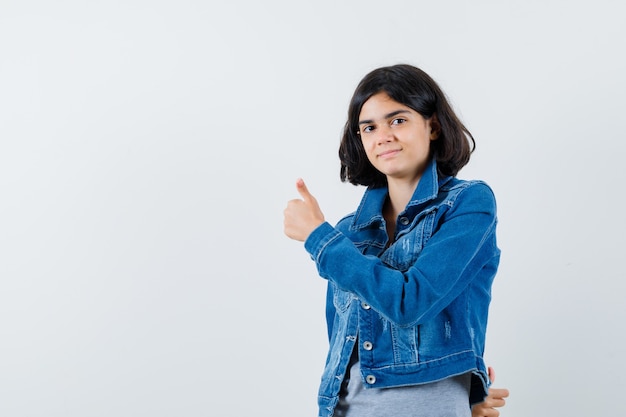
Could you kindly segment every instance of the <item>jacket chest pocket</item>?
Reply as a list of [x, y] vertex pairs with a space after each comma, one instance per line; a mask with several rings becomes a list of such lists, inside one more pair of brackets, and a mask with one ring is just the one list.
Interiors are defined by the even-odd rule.
[[414, 264], [423, 248], [432, 235], [435, 223], [436, 209], [421, 215], [413, 222], [414, 226], [408, 230], [401, 233], [398, 238], [385, 252], [381, 257], [381, 260], [393, 268], [403, 272], [407, 270]]

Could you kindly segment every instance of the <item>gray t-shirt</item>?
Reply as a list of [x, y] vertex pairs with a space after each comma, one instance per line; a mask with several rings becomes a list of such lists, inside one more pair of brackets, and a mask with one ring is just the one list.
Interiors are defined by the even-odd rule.
[[364, 384], [360, 376], [360, 368], [359, 361], [353, 358], [353, 362], [344, 380], [340, 394], [340, 399], [333, 416], [337, 417], [471, 417], [471, 411], [469, 400], [471, 373], [450, 377], [440, 381], [419, 385], [378, 389], [365, 389]]

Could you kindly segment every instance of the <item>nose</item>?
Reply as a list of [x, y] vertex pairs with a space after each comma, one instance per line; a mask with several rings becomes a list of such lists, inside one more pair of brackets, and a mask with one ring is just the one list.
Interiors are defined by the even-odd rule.
[[380, 144], [387, 143], [393, 140], [393, 134], [391, 128], [388, 126], [384, 126], [379, 128], [378, 129], [377, 144]]

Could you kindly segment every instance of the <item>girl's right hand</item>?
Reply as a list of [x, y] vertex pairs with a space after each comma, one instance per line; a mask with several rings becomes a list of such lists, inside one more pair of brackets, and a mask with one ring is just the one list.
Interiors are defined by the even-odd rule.
[[287, 207], [284, 211], [284, 230], [286, 235], [294, 240], [305, 241], [312, 231], [325, 221], [324, 216], [315, 198], [311, 195], [302, 179], [298, 179], [296, 186], [299, 193], [302, 199], [296, 199], [289, 201]]

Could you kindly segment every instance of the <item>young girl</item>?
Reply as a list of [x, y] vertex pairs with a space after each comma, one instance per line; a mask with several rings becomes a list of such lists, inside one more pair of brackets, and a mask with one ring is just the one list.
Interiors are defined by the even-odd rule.
[[378, 417], [385, 416], [404, 417], [471, 416], [470, 405], [482, 402], [488, 394], [489, 377], [482, 357], [492, 282], [498, 266], [500, 252], [496, 244], [496, 206], [493, 192], [484, 182], [457, 180], [456, 175], [468, 161], [475, 145], [473, 137], [455, 114], [438, 85], [422, 70], [407, 64], [375, 69], [360, 82], [352, 98], [339, 151], [341, 180], [367, 187], [359, 207], [333, 227], [326, 222], [317, 202], [300, 178], [295, 185], [302, 198], [289, 202], [284, 214], [285, 233], [291, 238], [301, 241], [315, 262], [321, 277], [328, 279], [327, 320], [330, 347], [319, 391], [319, 416]]

